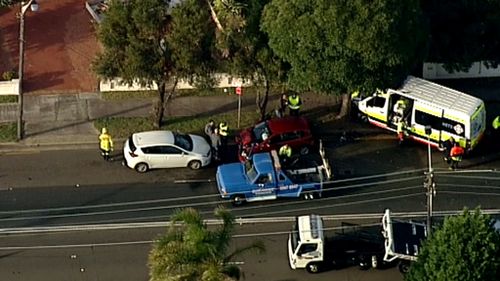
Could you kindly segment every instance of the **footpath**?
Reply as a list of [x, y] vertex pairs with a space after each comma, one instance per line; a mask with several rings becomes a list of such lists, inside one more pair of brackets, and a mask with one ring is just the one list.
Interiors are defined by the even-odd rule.
[[[98, 130], [93, 124], [94, 120], [105, 117], [140, 117], [151, 116], [154, 99], [139, 99], [105, 100], [99, 93], [81, 93], [79, 94], [38, 95], [25, 95], [23, 108], [25, 125], [25, 138], [17, 143], [0, 143], [0, 152], [27, 150], [35, 148], [39, 150], [64, 149], [74, 149], [90, 147], [94, 148], [97, 142]], [[208, 117], [212, 115], [237, 111], [238, 100], [236, 95], [224, 95], [208, 96], [177, 96], [170, 101], [165, 111], [166, 117], [199, 116]], [[328, 115], [333, 116], [337, 109], [338, 97], [306, 93], [302, 94], [304, 114], [320, 116]], [[320, 126], [320, 134], [327, 134], [337, 133], [345, 131], [354, 131], [366, 134], [379, 133], [384, 132], [375, 127], [339, 121], [330, 121]], [[0, 104], [0, 122], [17, 122], [17, 104]], [[255, 96], [242, 96], [242, 113], [256, 110]], [[269, 101], [268, 112], [276, 108], [278, 101], [278, 95], [271, 95]], [[116, 140], [116, 144], [121, 144], [121, 140]]]

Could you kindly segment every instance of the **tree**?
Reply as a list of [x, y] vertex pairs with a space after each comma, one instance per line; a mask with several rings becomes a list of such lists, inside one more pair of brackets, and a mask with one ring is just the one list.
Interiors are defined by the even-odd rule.
[[473, 62], [480, 61], [485, 61], [494, 67], [500, 63], [500, 39], [498, 35], [500, 32], [500, 2], [495, 0], [477, 0], [473, 1], [463, 0], [444, 0], [440, 1], [426, 0], [422, 0], [422, 5], [424, 12], [428, 18], [430, 23], [430, 44], [428, 61], [435, 62], [444, 63], [447, 69], [453, 71], [465, 71], [469, 69]]
[[0, 8], [3, 7], [11, 6], [12, 5], [16, 3], [20, 2], [20, 0], [0, 0]]
[[228, 255], [229, 246], [234, 228], [234, 217], [224, 208], [215, 209], [215, 216], [222, 220], [222, 224], [213, 230], [208, 228], [197, 210], [190, 208], [176, 211], [172, 218], [172, 224], [168, 227], [167, 232], [155, 244], [149, 255], [150, 281], [216, 281], [239, 280], [241, 273], [238, 267], [228, 263], [235, 257], [250, 250], [257, 250], [262, 252], [264, 248], [262, 243], [257, 242], [246, 247], [237, 249]]
[[423, 243], [422, 250], [418, 257], [418, 260], [411, 266], [410, 271], [405, 277], [405, 281], [421, 281], [425, 280], [442, 281], [449, 280], [462, 281], [492, 281], [497, 280], [500, 275], [500, 235], [492, 226], [492, 221], [488, 215], [481, 214], [480, 209], [473, 211], [465, 210], [461, 215], [447, 218], [442, 226], [437, 230]]
[[[99, 27], [98, 34], [100, 41], [104, 46], [104, 51], [95, 58], [94, 69], [97, 74], [105, 79], [120, 78], [128, 84], [138, 81], [142, 85], [157, 85], [159, 99], [155, 114], [155, 127], [161, 127], [165, 106], [174, 92], [179, 79], [202, 77], [210, 73], [210, 58], [205, 55], [210, 45], [210, 37], [214, 35], [209, 23], [210, 16], [205, 7], [199, 8], [206, 3], [200, 0], [185, 0], [171, 8], [170, 0], [131, 0], [127, 1], [113, 0], [109, 2], [109, 8], [103, 21]], [[167, 82], [172, 86], [168, 96], [166, 96]]]
[[291, 65], [289, 80], [290, 86], [298, 90], [311, 90], [334, 94], [344, 94], [340, 117], [346, 115], [350, 102], [348, 93], [357, 90], [372, 91], [376, 88], [386, 88], [398, 85], [425, 55], [427, 36], [418, 0], [401, 1], [395, 0], [381, 0], [369, 1], [359, 0], [339, 1], [317, 0], [308, 1], [296, 0], [274, 0], [265, 7], [262, 25], [263, 30], [268, 33], [271, 47], [275, 53]]
[[216, 24], [217, 44], [216, 55], [220, 60], [220, 67], [222, 71], [252, 81], [252, 85], [265, 87], [264, 94], [257, 90], [256, 103], [261, 115], [261, 120], [265, 118], [269, 94], [271, 85], [275, 82], [281, 82], [285, 80], [286, 66], [283, 60], [276, 56], [268, 44], [268, 39], [266, 34], [260, 30], [260, 25], [263, 8], [270, 0], [251, 0], [247, 1], [229, 0], [215, 0], [211, 6], [212, 19]]

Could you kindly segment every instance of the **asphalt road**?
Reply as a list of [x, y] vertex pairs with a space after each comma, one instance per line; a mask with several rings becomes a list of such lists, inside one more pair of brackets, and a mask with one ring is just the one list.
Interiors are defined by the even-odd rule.
[[[138, 229], [102, 231], [87, 231], [7, 236], [0, 239], [0, 276], [10, 281], [23, 280], [21, 281], [88, 280], [110, 281], [118, 280], [129, 281], [148, 280], [147, 257], [152, 245], [150, 241], [162, 234], [163, 228], [140, 228]], [[262, 254], [248, 253], [234, 260], [243, 271], [246, 281], [281, 281], [316, 280], [320, 281], [333, 280], [349, 280], [398, 281], [403, 280], [402, 276], [396, 268], [392, 268], [381, 270], [374, 269], [362, 271], [355, 267], [339, 270], [333, 270], [311, 275], [303, 270], [294, 271], [289, 268], [286, 250], [287, 236], [286, 232], [291, 229], [292, 222], [283, 223], [251, 224], [238, 227], [236, 235], [233, 239], [232, 248], [248, 245], [257, 239], [263, 241], [267, 251]]]
[[[230, 205], [219, 198], [214, 182], [214, 167], [195, 172], [185, 169], [151, 171], [146, 174], [139, 174], [122, 166], [119, 161], [108, 163], [102, 161], [96, 150], [80, 150], [42, 151], [32, 150], [24, 153], [0, 156], [0, 230], [4, 232], [11, 227], [26, 227], [167, 220], [172, 211], [182, 207], [193, 206], [199, 209], [209, 218], [213, 208], [219, 204]], [[388, 207], [395, 211], [424, 211], [426, 198], [423, 186], [423, 171], [427, 166], [427, 151], [425, 146], [413, 145], [399, 148], [393, 139], [371, 138], [342, 143], [327, 140], [328, 154], [336, 175], [334, 181], [326, 186], [325, 196], [318, 200], [282, 200], [252, 203], [232, 210], [237, 217], [289, 217], [300, 214], [315, 213], [332, 215], [373, 213], [380, 214]], [[116, 231], [87, 231], [61, 233], [0, 235], [0, 276], [7, 276], [13, 280], [147, 280], [146, 262], [151, 240], [162, 230], [142, 228]], [[496, 156], [485, 153], [473, 155], [462, 163], [464, 170], [449, 172], [441, 159], [441, 153], [434, 151], [432, 164], [436, 170], [437, 195], [434, 210], [460, 210], [465, 206], [474, 207], [480, 204], [483, 209], [498, 208], [500, 174], [492, 170], [500, 166]], [[264, 256], [245, 256], [240, 260], [247, 280], [390, 280], [398, 281], [403, 279], [396, 269], [360, 271], [356, 268], [327, 272], [317, 275], [310, 275], [302, 271], [293, 271], [288, 268], [286, 256], [286, 234], [260, 236], [269, 250]], [[262, 225], [245, 225], [238, 233], [264, 233], [289, 230], [290, 224], [273, 223]], [[248, 237], [235, 238], [234, 245], [239, 246], [256, 238], [255, 234]], [[137, 244], [121, 244], [113, 246], [95, 245], [101, 243], [126, 242], [145, 241]], [[33, 247], [31, 246], [70, 245], [63, 247]], [[175, 183], [180, 181], [191, 181], [191, 183]], [[4, 248], [18, 246], [29, 248]]]
[[[198, 171], [186, 169], [159, 170], [141, 174], [122, 166], [119, 160], [112, 163], [103, 162], [95, 150], [62, 151], [31, 151], [25, 154], [3, 155], [0, 164], [0, 180], [2, 184], [0, 192], [0, 226], [4, 228], [11, 227], [29, 227], [55, 225], [150, 221], [166, 221], [174, 209], [191, 206], [199, 209], [209, 218], [214, 207], [221, 204], [231, 208], [237, 217], [266, 217], [291, 216], [311, 212], [323, 214], [342, 214], [381, 213], [386, 207], [396, 211], [425, 211], [426, 202], [423, 171], [427, 165], [427, 151], [425, 146], [417, 145], [397, 146], [394, 140], [380, 139], [376, 141], [370, 138], [347, 143], [327, 142], [329, 157], [336, 175], [333, 181], [325, 186], [324, 197], [318, 200], [287, 199], [252, 203], [235, 208], [219, 198], [214, 180], [214, 167]], [[480, 205], [484, 209], [498, 208], [500, 173], [477, 171], [494, 169], [500, 165], [498, 160], [483, 161], [485, 156], [480, 156], [464, 161], [464, 170], [453, 172], [447, 170], [438, 151], [433, 151], [433, 165], [436, 169], [437, 196], [435, 202], [435, 210], [459, 210], [466, 206], [473, 208]], [[481, 160], [479, 165], [474, 164], [476, 159]]]

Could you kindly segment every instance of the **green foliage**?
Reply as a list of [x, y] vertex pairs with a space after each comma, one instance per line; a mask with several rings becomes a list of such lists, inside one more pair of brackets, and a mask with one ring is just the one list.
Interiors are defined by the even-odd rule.
[[438, 1], [430, 0], [422, 0], [422, 6], [425, 13], [429, 20], [431, 29], [430, 34], [431, 38], [428, 61], [434, 62], [445, 63], [446, 69], [456, 71], [467, 70], [473, 62], [485, 60], [490, 62], [493, 65], [500, 63], [500, 37], [498, 36], [500, 31], [500, 1], [494, 0], [442, 0]]
[[19, 2], [21, 1], [19, 0], [0, 0], [0, 8], [5, 7], [7, 7]]
[[[177, 117], [171, 118], [160, 127], [160, 129], [179, 131], [185, 133], [192, 133], [202, 135], [204, 126], [210, 119], [219, 120], [227, 120], [230, 130], [230, 134], [236, 134], [238, 130], [237, 125], [237, 112], [230, 112], [232, 113], [217, 114], [208, 116], [193, 116]], [[151, 130], [155, 129], [151, 122], [151, 118], [145, 117], [109, 117], [107, 118], [101, 118], [94, 121], [94, 127], [99, 129], [106, 126], [113, 136], [113, 137], [120, 138], [124, 138], [129, 137], [132, 133]], [[241, 115], [240, 127], [244, 128], [252, 126], [260, 118], [256, 112], [243, 112]]]
[[171, 86], [169, 94], [172, 94], [177, 80], [182, 78], [194, 81], [211, 74], [210, 56], [206, 56], [206, 49], [210, 47], [210, 42], [212, 35], [209, 28], [209, 17], [204, 1], [196, 0], [186, 0], [170, 8], [170, 1], [162, 0], [132, 0], [128, 1], [110, 0], [109, 8], [98, 32], [98, 36], [104, 47], [104, 52], [96, 57], [93, 67], [95, 72], [100, 76], [106, 79], [119, 77], [129, 84], [137, 80], [141, 85], [158, 85], [159, 104], [153, 112], [155, 127], [160, 127], [162, 122], [165, 104], [170, 99], [165, 95], [166, 88]]
[[237, 267], [227, 264], [235, 254], [254, 249], [260, 251], [264, 250], [262, 243], [256, 243], [238, 250], [233, 254], [227, 254], [234, 229], [234, 218], [225, 208], [217, 208], [214, 213], [216, 217], [222, 220], [222, 224], [214, 229], [208, 228], [199, 212], [191, 207], [177, 211], [172, 218], [172, 225], [168, 227], [167, 231], [155, 244], [149, 255], [150, 281], [179, 281], [190, 280], [213, 281], [236, 280], [241, 276]]
[[263, 30], [269, 34], [271, 48], [282, 58], [291, 64], [289, 80], [292, 87], [299, 90], [313, 90], [337, 94], [360, 89], [371, 90], [378, 87], [383, 88], [397, 85], [417, 63], [421, 62], [425, 54], [427, 39], [418, 0], [401, 1], [397, 0], [379, 0], [371, 1], [359, 0], [339, 1], [317, 0], [308, 1], [296, 0], [274, 0], [265, 7], [262, 25]]
[[412, 266], [409, 273], [405, 277], [406, 281], [425, 281], [429, 280], [438, 281], [446, 281], [450, 280], [459, 281], [496, 281], [500, 275], [500, 234], [493, 229], [492, 225], [492, 221], [488, 215], [481, 214], [480, 209], [473, 211], [465, 210], [461, 215], [453, 217], [448, 217], [441, 228], [435, 231], [432, 236], [425, 241], [418, 259]]
[[12, 142], [16, 141], [17, 137], [17, 123], [0, 123], [0, 142]]
[[17, 103], [18, 101], [18, 96], [16, 95], [0, 95], [0, 104], [3, 103]]
[[16, 72], [12, 70], [8, 71], [6, 71], [2, 73], [2, 79], [5, 81], [9, 81], [13, 79], [18, 78], [17, 76], [18, 76]]

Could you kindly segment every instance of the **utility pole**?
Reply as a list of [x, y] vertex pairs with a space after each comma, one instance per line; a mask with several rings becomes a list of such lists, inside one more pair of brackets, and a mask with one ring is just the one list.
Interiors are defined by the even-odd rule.
[[433, 199], [436, 194], [436, 191], [434, 177], [434, 172], [431, 170], [425, 173], [424, 189], [425, 187], [426, 189], [427, 203], [427, 227], [428, 235], [430, 235], [432, 228], [433, 205]]
[[23, 107], [24, 105], [23, 100], [24, 96], [23, 87], [24, 63], [24, 48], [25, 38], [24, 40], [25, 32], [25, 15], [29, 7], [30, 9], [35, 12], [38, 10], [38, 3], [34, 0], [30, 0], [27, 2], [21, 1], [20, 6], [20, 10], [19, 17], [20, 21], [19, 36], [19, 60], [18, 75], [19, 81], [18, 104], [18, 110], [17, 133], [17, 137], [18, 141], [22, 139], [24, 130], [23, 125]]
[[436, 191], [434, 177], [434, 172], [432, 166], [432, 158], [430, 142], [430, 137], [432, 133], [432, 129], [429, 125], [425, 127], [425, 132], [428, 138], [428, 170], [425, 174], [424, 187], [426, 189], [427, 203], [427, 234], [430, 235], [432, 230], [432, 225], [433, 203], [433, 199], [436, 194]]

